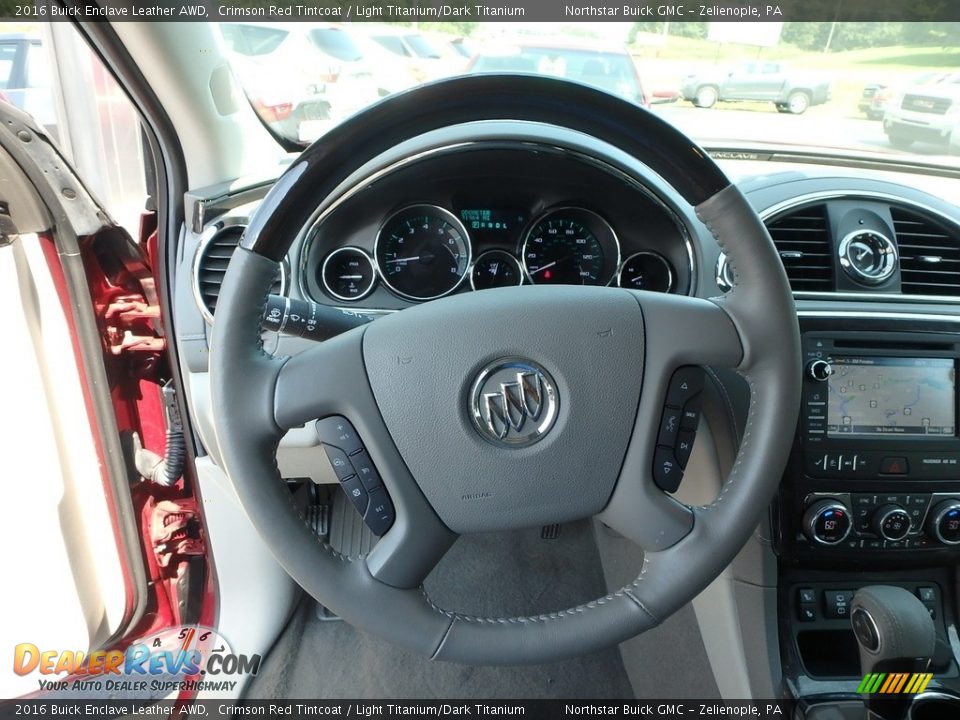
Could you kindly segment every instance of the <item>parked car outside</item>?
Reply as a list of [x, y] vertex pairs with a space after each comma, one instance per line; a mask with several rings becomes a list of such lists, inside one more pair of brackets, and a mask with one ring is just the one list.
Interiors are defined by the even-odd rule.
[[689, 74], [684, 79], [681, 90], [682, 98], [701, 108], [711, 108], [718, 102], [734, 102], [749, 101], [772, 102], [778, 111], [793, 114], [803, 114], [809, 107], [826, 103], [831, 97], [831, 85], [828, 79], [809, 76], [791, 70], [779, 62], [758, 61], [743, 63], [726, 72], [710, 72]]
[[[334, 25], [286, 23], [231, 22], [219, 24], [233, 69], [262, 120], [283, 136], [307, 140], [315, 139], [325, 129], [376, 100], [378, 96], [372, 73], [347, 32]], [[276, 67], [287, 68], [285, 72], [277, 74]]]
[[911, 85], [897, 95], [888, 106], [883, 119], [883, 129], [890, 143], [898, 149], [906, 149], [915, 142], [924, 141], [943, 146], [953, 153], [960, 153], [960, 73], [953, 73], [934, 83]]
[[33, 116], [53, 137], [57, 138], [57, 117], [52, 94], [53, 74], [49, 56], [38, 34], [22, 33], [0, 34], [0, 99], [5, 100]]
[[[897, 84], [889, 82], [867, 84], [864, 88], [858, 102], [858, 109], [866, 115], [869, 120], [882, 120], [888, 105], [897, 92]], [[909, 85], [923, 85], [936, 83], [950, 75], [944, 72], [928, 72], [916, 76], [905, 84]]]
[[393, 55], [394, 63], [398, 60], [406, 65], [419, 83], [456, 74], [463, 70], [463, 58], [443, 41], [436, 41], [422, 33], [410, 29], [382, 26], [375, 26], [371, 28], [363, 28], [369, 38]]
[[481, 73], [523, 72], [560, 77], [594, 86], [642, 106], [650, 105], [636, 65], [626, 48], [601, 50], [587, 45], [581, 45], [565, 41], [544, 43], [533, 40], [523, 40], [513, 44], [500, 44], [479, 50], [468, 66], [468, 73]]

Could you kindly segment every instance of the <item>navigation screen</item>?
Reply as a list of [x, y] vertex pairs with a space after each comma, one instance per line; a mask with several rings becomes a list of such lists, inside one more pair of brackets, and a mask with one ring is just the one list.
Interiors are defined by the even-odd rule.
[[955, 367], [953, 359], [857, 357], [832, 357], [833, 372], [828, 383], [828, 435], [880, 436], [889, 435], [942, 437], [955, 435]]

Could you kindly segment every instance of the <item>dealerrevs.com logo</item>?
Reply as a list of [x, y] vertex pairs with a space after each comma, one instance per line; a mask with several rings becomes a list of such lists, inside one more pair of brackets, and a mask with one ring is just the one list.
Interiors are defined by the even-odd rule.
[[41, 694], [105, 693], [146, 699], [176, 691], [232, 691], [241, 677], [258, 673], [262, 659], [259, 654], [248, 655], [234, 653], [226, 640], [213, 629], [200, 626], [185, 626], [168, 629], [138, 640], [126, 648], [90, 651], [45, 649], [28, 642], [15, 645], [12, 670], [19, 676], [36, 676]]

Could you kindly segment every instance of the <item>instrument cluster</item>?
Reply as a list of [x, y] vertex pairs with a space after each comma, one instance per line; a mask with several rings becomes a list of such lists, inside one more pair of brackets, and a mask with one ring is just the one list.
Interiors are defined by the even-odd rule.
[[[692, 282], [692, 251], [682, 223], [651, 196], [626, 193], [622, 182], [603, 187], [611, 178], [588, 170], [571, 178], [533, 167], [514, 170], [510, 181], [493, 180], [477, 167], [480, 177], [454, 181], [440, 174], [433, 180], [417, 182], [418, 193], [410, 192], [411, 183], [397, 182], [378, 193], [369, 187], [360, 198], [331, 216], [318, 218], [306, 231], [301, 249], [300, 288], [313, 301], [363, 308], [395, 309], [456, 293], [512, 286], [550, 284], [616, 286], [637, 290], [689, 293]], [[524, 174], [536, 174], [537, 192], [531, 192], [531, 179]], [[544, 163], [541, 155], [531, 165]]]

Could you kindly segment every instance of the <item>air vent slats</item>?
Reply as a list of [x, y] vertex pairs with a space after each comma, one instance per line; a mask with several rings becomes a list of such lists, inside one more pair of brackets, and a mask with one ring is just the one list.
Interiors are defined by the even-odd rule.
[[891, 215], [900, 252], [901, 290], [903, 295], [930, 295], [947, 296], [960, 295], [960, 237], [939, 221], [912, 210], [891, 206]]
[[[209, 318], [213, 317], [221, 286], [230, 260], [239, 243], [245, 228], [241, 226], [233, 226], [221, 230], [202, 247], [196, 266], [196, 286], [198, 299]], [[283, 274], [279, 271], [271, 291], [275, 294], [283, 294], [284, 290]]]
[[812, 291], [827, 292], [833, 290], [833, 250], [827, 223], [826, 205], [821, 204], [798, 209], [768, 221], [767, 228], [779, 252], [793, 291]]

